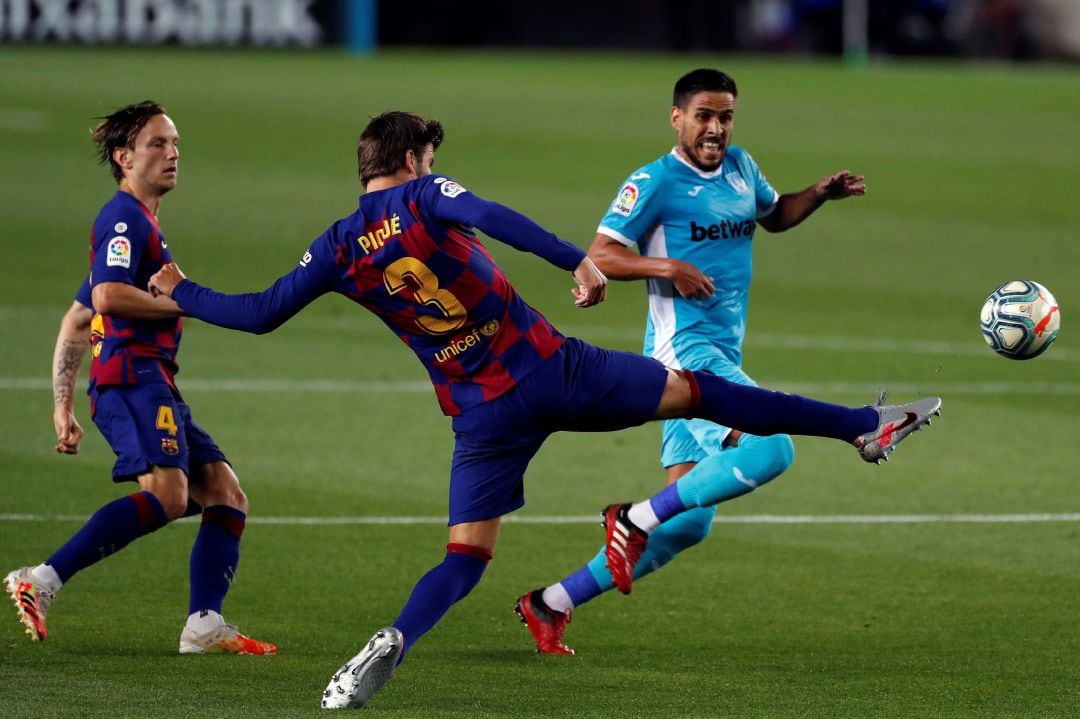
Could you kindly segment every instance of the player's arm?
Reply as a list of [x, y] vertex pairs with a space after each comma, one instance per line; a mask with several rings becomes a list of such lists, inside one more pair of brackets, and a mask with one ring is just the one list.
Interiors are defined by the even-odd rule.
[[261, 292], [241, 294], [225, 294], [200, 285], [186, 278], [174, 263], [165, 264], [150, 280], [149, 285], [152, 291], [166, 297], [171, 297], [184, 312], [207, 323], [255, 334], [264, 334], [274, 330], [320, 296], [330, 290], [330, 281], [327, 270], [311, 262], [310, 252], [301, 264], [291, 272], [279, 278], [273, 285]]
[[824, 178], [801, 191], [780, 195], [775, 207], [769, 214], [757, 219], [758, 224], [770, 232], [781, 232], [797, 225], [812, 214], [827, 201], [865, 195], [866, 186], [862, 175], [852, 175], [847, 169]]
[[57, 437], [56, 451], [65, 454], [77, 454], [84, 432], [74, 415], [73, 406], [76, 385], [83, 359], [89, 345], [90, 331], [93, 310], [76, 299], [62, 317], [55, 345], [52, 366], [52, 382], [54, 398], [54, 426]]
[[530, 252], [558, 267], [571, 272], [578, 286], [571, 291], [577, 307], [590, 307], [605, 300], [607, 278], [586, 255], [584, 251], [545, 229], [525, 215], [500, 204], [464, 191], [452, 197], [442, 197], [435, 205], [435, 215], [443, 220], [477, 228], [489, 236], [522, 251]]
[[484, 199], [468, 192], [464, 192], [452, 198], [441, 198], [435, 209], [436, 216], [443, 220], [477, 228], [493, 238], [520, 250], [532, 253], [554, 265], [568, 271], [574, 271], [585, 258], [585, 252], [575, 245], [560, 238], [521, 213], [495, 202]]
[[713, 280], [692, 264], [673, 258], [660, 258], [643, 256], [631, 250], [620, 241], [599, 231], [588, 251], [588, 255], [608, 277], [617, 280], [666, 279], [671, 281], [681, 296], [688, 299], [702, 299], [711, 296], [714, 290]]
[[182, 314], [182, 310], [168, 297], [154, 296], [130, 284], [115, 281], [95, 283], [92, 292], [93, 309], [100, 314], [139, 320], [155, 320], [175, 317]]

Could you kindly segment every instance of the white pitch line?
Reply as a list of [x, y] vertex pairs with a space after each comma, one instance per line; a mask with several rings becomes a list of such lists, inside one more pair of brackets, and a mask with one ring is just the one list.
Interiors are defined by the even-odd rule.
[[[285, 393], [426, 394], [433, 391], [431, 384], [425, 381], [331, 380], [248, 379], [236, 378], [202, 379], [194, 378], [178, 382], [182, 391]], [[939, 382], [928, 381], [917, 383], [899, 383], [887, 385], [893, 395], [926, 393], [931, 392], [942, 395], [1052, 395], [1080, 395], [1080, 383], [996, 382]], [[871, 383], [841, 382], [798, 382], [762, 378], [761, 385], [786, 391], [811, 395], [829, 393], [854, 394], [874, 394], [877, 386]], [[51, 382], [45, 378], [0, 377], [0, 391], [42, 391], [51, 389]]]
[[[956, 523], [1021, 523], [1080, 522], [1080, 513], [1032, 513], [1028, 514], [973, 514], [847, 515], [771, 515], [715, 516], [715, 524], [933, 524]], [[246, 521], [251, 524], [328, 526], [335, 525], [447, 525], [447, 517], [417, 516], [383, 517], [373, 516], [346, 516], [342, 517], [251, 517]], [[599, 524], [598, 515], [578, 516], [545, 516], [511, 515], [504, 518], [503, 522], [512, 523], [547, 525], [570, 524]], [[0, 522], [84, 522], [88, 517], [81, 515], [9, 514], [0, 514]], [[193, 517], [183, 521], [198, 521]]]

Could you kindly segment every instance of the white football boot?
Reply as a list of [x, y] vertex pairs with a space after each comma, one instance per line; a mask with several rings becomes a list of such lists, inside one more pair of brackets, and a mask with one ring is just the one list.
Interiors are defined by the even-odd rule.
[[394, 627], [386, 627], [376, 632], [362, 651], [351, 659], [335, 673], [324, 691], [321, 706], [325, 709], [348, 708], [360, 708], [394, 675], [397, 663], [402, 653], [404, 640], [402, 633]]
[[879, 463], [883, 460], [888, 461], [889, 456], [899, 442], [914, 432], [931, 423], [931, 417], [940, 415], [941, 399], [937, 397], [924, 398], [907, 404], [891, 405], [882, 405], [889, 393], [884, 389], [879, 392], [878, 402], [871, 408], [877, 411], [879, 418], [877, 428], [856, 438], [853, 442], [863, 460], [873, 463]]

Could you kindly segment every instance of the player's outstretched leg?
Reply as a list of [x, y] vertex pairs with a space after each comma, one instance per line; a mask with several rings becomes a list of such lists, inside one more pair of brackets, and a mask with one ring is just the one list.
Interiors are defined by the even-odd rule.
[[[881, 391], [876, 405], [853, 409], [801, 397], [736, 384], [708, 374], [688, 372], [683, 374], [691, 382], [692, 394], [699, 398], [692, 410], [695, 415], [757, 434], [787, 433], [845, 439], [855, 445], [864, 460], [875, 463], [888, 457], [899, 442], [930, 423], [932, 417], [940, 414], [941, 399], [933, 397], [898, 405], [883, 405], [888, 391]], [[617, 587], [624, 594], [630, 594], [636, 565], [647, 545], [649, 533], [663, 522], [693, 507], [709, 506], [718, 502], [715, 484], [696, 482], [691, 472], [643, 503], [609, 505], [603, 512], [606, 535], [607, 566]]]
[[931, 417], [940, 414], [941, 399], [933, 397], [902, 405], [881, 405], [887, 392], [882, 391], [877, 405], [851, 408], [809, 398], [736, 383], [704, 372], [679, 371], [689, 384], [691, 400], [688, 416], [705, 419], [755, 435], [789, 434], [834, 438], [853, 443], [866, 461], [876, 462], [891, 452], [900, 441], [930, 422]]
[[574, 650], [563, 644], [563, 636], [566, 625], [571, 621], [571, 612], [557, 612], [543, 601], [543, 587], [527, 593], [518, 598], [514, 610], [531, 633], [536, 643], [538, 653], [561, 654], [574, 654]]
[[55, 597], [55, 591], [47, 587], [33, 575], [33, 567], [23, 567], [9, 573], [5, 578], [7, 591], [17, 610], [19, 619], [26, 631], [33, 641], [42, 641], [47, 637], [46, 615]]
[[876, 464], [889, 459], [889, 455], [900, 441], [912, 433], [921, 430], [922, 426], [931, 425], [931, 417], [940, 415], [941, 399], [936, 397], [923, 399], [908, 404], [884, 405], [888, 392], [882, 388], [876, 403], [872, 408], [878, 412], [878, 423], [875, 429], [856, 438], [853, 443], [864, 460]]
[[404, 645], [404, 637], [399, 630], [391, 626], [379, 630], [369, 641], [366, 646], [335, 673], [324, 691], [321, 706], [325, 709], [348, 708], [360, 708], [393, 676]]

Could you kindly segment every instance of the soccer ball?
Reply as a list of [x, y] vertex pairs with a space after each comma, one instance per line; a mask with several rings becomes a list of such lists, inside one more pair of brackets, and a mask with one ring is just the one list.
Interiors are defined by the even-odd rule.
[[981, 310], [980, 319], [981, 330], [986, 341], [995, 352], [1010, 359], [1023, 360], [1034, 358], [1046, 351], [1057, 337], [1060, 321], [1060, 313], [1055, 298], [1042, 284], [1029, 280], [1014, 280], [1001, 285], [988, 297]]

